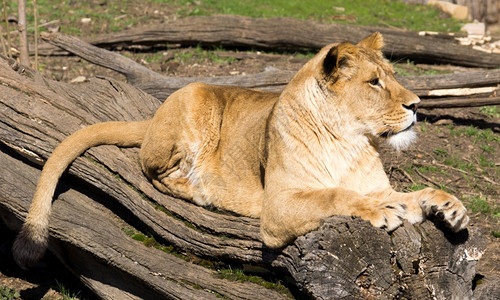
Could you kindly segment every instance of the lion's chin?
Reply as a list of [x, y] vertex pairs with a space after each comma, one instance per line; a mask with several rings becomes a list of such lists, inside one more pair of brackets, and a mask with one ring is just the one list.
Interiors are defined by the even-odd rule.
[[395, 148], [398, 152], [399, 151], [406, 149], [416, 140], [417, 136], [416, 132], [412, 129], [408, 129], [396, 134], [389, 136], [387, 139], [388, 144]]

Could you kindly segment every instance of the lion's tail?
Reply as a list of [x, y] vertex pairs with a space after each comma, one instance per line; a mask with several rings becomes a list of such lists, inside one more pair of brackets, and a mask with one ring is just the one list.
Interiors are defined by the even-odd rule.
[[20, 232], [15, 241], [12, 249], [14, 258], [18, 265], [24, 268], [27, 268], [35, 264], [43, 255], [46, 249], [49, 235], [48, 231], [52, 200], [57, 183], [62, 174], [73, 161], [85, 151], [90, 148], [95, 146], [108, 144], [126, 147], [135, 147], [141, 145], [147, 129], [150, 123], [150, 119], [145, 121], [131, 122], [108, 122], [100, 123], [81, 129], [65, 139], [54, 151], [44, 165], [26, 220]]

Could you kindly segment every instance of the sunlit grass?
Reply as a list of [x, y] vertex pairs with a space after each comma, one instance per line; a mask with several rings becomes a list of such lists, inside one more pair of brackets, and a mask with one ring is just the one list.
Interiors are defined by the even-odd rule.
[[[350, 1], [332, 0], [307, 1], [297, 0], [276, 0], [270, 1], [258, 0], [254, 1], [244, 0], [237, 1], [231, 0], [207, 0], [203, 1], [179, 0], [175, 2], [185, 6], [180, 12], [184, 15], [235, 14], [256, 17], [286, 17], [333, 22], [349, 23], [358, 25], [387, 27], [391, 26], [413, 30], [427, 30], [447, 32], [459, 30], [462, 24], [460, 21], [445, 16], [437, 9], [430, 6], [405, 4], [399, 1], [369, 0], [354, 0]], [[341, 17], [348, 16], [348, 18]]]
[[[61, 32], [77, 35], [82, 34], [81, 18], [90, 18], [91, 22], [83, 26], [88, 26], [87, 31], [91, 33], [119, 31], [138, 23], [137, 8], [152, 3], [161, 7], [163, 5], [179, 16], [226, 14], [241, 15], [255, 17], [286, 17], [327, 22], [337, 22], [368, 26], [395, 27], [417, 31], [424, 30], [446, 32], [458, 32], [462, 23], [445, 15], [435, 8], [430, 6], [406, 4], [399, 1], [377, 0], [354, 0], [350, 1], [332, 0], [305, 1], [297, 0], [273, 0], [269, 1], [259, 0], [252, 1], [246, 0], [209, 0], [199, 1], [183, 0], [105, 1], [98, 3], [91, 1], [38, 0], [37, 5], [40, 24], [56, 20], [61, 20]], [[32, 0], [28, 0], [26, 3], [29, 32], [33, 32], [33, 11]], [[8, 1], [8, 14], [17, 15], [17, 1]], [[129, 15], [136, 15], [132, 19]]]

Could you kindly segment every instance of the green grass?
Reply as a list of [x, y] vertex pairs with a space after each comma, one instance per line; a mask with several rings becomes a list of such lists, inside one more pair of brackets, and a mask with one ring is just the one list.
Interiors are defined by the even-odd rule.
[[495, 166], [495, 162], [487, 158], [485, 155], [481, 154], [479, 156], [479, 165], [484, 168], [488, 167], [491, 168]]
[[443, 163], [446, 165], [451, 166], [458, 169], [465, 171], [469, 171], [474, 170], [474, 164], [463, 160], [462, 159], [455, 156], [451, 156], [453, 157], [448, 157], [444, 159]]
[[425, 189], [427, 186], [423, 184], [419, 183], [414, 183], [416, 184], [413, 184], [408, 187], [409, 191], [417, 191]]
[[[187, 262], [191, 262], [209, 269], [214, 269], [218, 264], [198, 257], [194, 262], [190, 256], [180, 253], [171, 245], [163, 245], [156, 241], [154, 237], [140, 232], [130, 227], [122, 228], [123, 232], [132, 239], [141, 243], [145, 246], [154, 248], [182, 259]], [[242, 282], [250, 282], [258, 284], [267, 288], [276, 290], [290, 296], [291, 295], [287, 288], [282, 285], [280, 281], [276, 282], [270, 282], [259, 276], [249, 275], [245, 274], [241, 269], [232, 270], [231, 268], [219, 268], [218, 271], [220, 277], [225, 279]], [[184, 282], [191, 285], [193, 283]]]
[[[207, 0], [196, 2], [188, 0], [179, 0], [174, 2], [181, 4], [184, 8], [179, 13], [184, 15], [234, 14], [255, 17], [289, 17], [301, 19], [316, 20], [327, 22], [334, 22], [349, 23], [358, 25], [405, 28], [411, 30], [428, 30], [446, 32], [459, 30], [462, 24], [460, 21], [447, 17], [445, 19], [438, 9], [428, 6], [405, 4], [399, 1], [369, 0], [354, 0], [350, 1], [332, 0], [318, 0], [313, 2], [300, 0], [256, 0], [252, 1], [246, 0]], [[340, 16], [350, 16], [351, 21], [338, 20]], [[345, 11], [339, 11], [335, 7], [342, 7]]]
[[491, 118], [500, 118], [500, 109], [497, 107], [499, 106], [484, 106], [479, 108], [479, 112], [480, 112]]
[[75, 300], [80, 298], [79, 292], [77, 293], [73, 293], [70, 291], [63, 285], [56, 280], [57, 287], [56, 290], [61, 294], [63, 298], [61, 299], [66, 300]]
[[394, 70], [396, 75], [403, 76], [411, 76], [432, 75], [443, 74], [450, 73], [447, 71], [440, 71], [433, 69], [422, 68], [418, 66], [412, 61], [408, 59], [405, 64], [400, 62], [394, 64]]
[[[109, 31], [118, 31], [137, 23], [137, 19], [133, 18], [118, 18], [125, 14], [128, 8], [122, 1], [106, 1], [104, 5], [100, 6], [94, 1], [80, 1], [76, 2], [60, 0], [38, 0], [37, 4], [39, 25], [54, 20], [60, 20], [62, 24], [61, 28], [61, 32], [69, 34], [78, 35], [82, 34], [80, 27], [74, 24], [81, 24], [81, 18], [90, 18], [92, 21], [85, 26], [89, 27], [89, 31], [96, 32], [102, 29]], [[32, 0], [26, 0], [26, 15], [29, 33], [34, 33], [34, 17]], [[8, 11], [9, 14], [17, 15], [17, 1], [7, 1]]]
[[122, 229], [124, 233], [134, 240], [142, 243], [144, 246], [157, 249], [164, 252], [175, 256], [184, 260], [188, 262], [191, 261], [189, 257], [176, 251], [174, 247], [170, 245], [165, 245], [161, 244], [155, 240], [155, 238], [150, 235], [147, 235], [137, 231], [135, 229], [128, 227]]
[[494, 148], [488, 145], [480, 145], [479, 148], [486, 152], [487, 152], [491, 153], [495, 151]]
[[[464, 23], [446, 16], [437, 9], [431, 6], [413, 5], [406, 4], [399, 1], [379, 0], [355, 0], [351, 1], [331, 0], [304, 1], [300, 0], [254, 0], [206, 0], [202, 1], [180, 0], [147, 0], [140, 2], [134, 2], [109, 0], [100, 5], [92, 1], [37, 0], [39, 25], [54, 20], [61, 20], [61, 32], [80, 36], [84, 27], [86, 32], [94, 33], [103, 31], [108, 32], [120, 31], [143, 21], [147, 22], [148, 14], [141, 15], [137, 11], [137, 6], [141, 2], [144, 6], [149, 3], [162, 7], [166, 7], [180, 16], [199, 15], [228, 14], [244, 15], [254, 17], [286, 17], [327, 22], [337, 22], [368, 26], [395, 27], [418, 31], [422, 30], [446, 32], [457, 32]], [[26, 1], [27, 13], [28, 31], [33, 33], [33, 11], [32, 0]], [[8, 14], [17, 15], [17, 1], [7, 1]], [[81, 24], [81, 18], [90, 18], [91, 22], [85, 25]], [[339, 20], [343, 16], [348, 16], [347, 20]], [[343, 12], [335, 8], [339, 7], [345, 8]]]
[[237, 60], [234, 58], [227, 58], [221, 57], [216, 53], [224, 51], [224, 49], [219, 47], [220, 48], [214, 48], [210, 50], [203, 49], [199, 44], [191, 51], [180, 53], [176, 53], [174, 57], [174, 61], [186, 63], [197, 63], [201, 64], [209, 61], [218, 64], [228, 64]]
[[0, 300], [7, 300], [16, 299], [20, 299], [20, 295], [19, 292], [16, 291], [7, 287], [1, 286], [0, 287]]
[[428, 166], [420, 166], [416, 168], [418, 171], [424, 174], [427, 173], [440, 173], [446, 175], [447, 175], [447, 172], [441, 168], [436, 166], [432, 166], [430, 165]]
[[473, 196], [468, 198], [464, 199], [464, 203], [465, 202], [467, 207], [474, 213], [479, 213], [487, 215], [491, 215], [491, 216], [496, 218], [500, 217], [500, 207], [497, 205], [492, 207], [488, 201], [482, 197]]
[[494, 133], [490, 128], [486, 129], [480, 129], [472, 125], [464, 128], [458, 128], [452, 125], [449, 125], [450, 133], [451, 136], [459, 136], [464, 135], [464, 136], [472, 138], [475, 145], [478, 141], [489, 142], [496, 142], [500, 144], [500, 136]]
[[491, 203], [486, 199], [477, 196], [473, 196], [464, 199], [464, 203], [468, 209], [469, 209], [474, 213], [478, 213], [485, 217], [490, 217], [497, 220], [497, 225], [495, 229], [491, 231], [492, 236], [496, 238], [500, 238], [500, 231], [498, 227], [498, 221], [500, 221], [500, 206], [496, 203]]
[[262, 286], [268, 289], [272, 289], [280, 292], [288, 297], [293, 298], [290, 292], [280, 281], [274, 282], [270, 282], [259, 276], [251, 275], [246, 274], [242, 269], [223, 268], [218, 270], [219, 276], [221, 278], [228, 280], [240, 282], [249, 282], [257, 284]]
[[471, 125], [465, 129], [465, 135], [470, 137], [474, 137], [474, 141], [476, 142], [481, 140], [486, 141], [495, 141], [500, 143], [500, 137], [493, 133], [494, 132], [490, 129], [486, 129], [482, 130], [475, 127]]
[[433, 153], [439, 156], [445, 157], [448, 156], [448, 151], [444, 149], [438, 149], [440, 148], [436, 149], [432, 152], [435, 152]]

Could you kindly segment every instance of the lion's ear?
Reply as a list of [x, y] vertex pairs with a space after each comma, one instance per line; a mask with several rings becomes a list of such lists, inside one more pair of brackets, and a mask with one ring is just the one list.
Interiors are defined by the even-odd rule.
[[357, 52], [357, 48], [353, 45], [349, 43], [343, 43], [330, 48], [323, 61], [323, 71], [325, 75], [330, 76], [340, 69], [349, 67], [351, 62], [355, 57]]
[[383, 48], [385, 44], [384, 43], [383, 36], [379, 32], [375, 32], [358, 43], [359, 44], [356, 45], [361, 46], [379, 51]]

